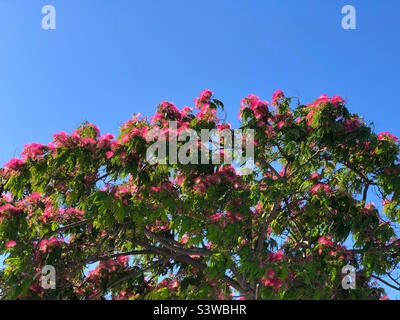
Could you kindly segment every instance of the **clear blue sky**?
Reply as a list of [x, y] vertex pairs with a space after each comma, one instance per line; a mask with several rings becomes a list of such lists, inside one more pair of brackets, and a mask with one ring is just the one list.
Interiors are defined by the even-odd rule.
[[[389, 131], [400, 137], [400, 109], [397, 105], [399, 90], [400, 0], [328, 0], [140, 0], [0, 0], [0, 91], [1, 143], [0, 166], [22, 151], [22, 145], [31, 142], [49, 143], [53, 133], [63, 130], [69, 132], [85, 120], [95, 123], [104, 132], [117, 133], [118, 127], [135, 112], [152, 116], [158, 103], [166, 99], [174, 102], [179, 107], [186, 105], [193, 106], [193, 100], [205, 87], [213, 90], [217, 98], [224, 102], [228, 111], [228, 119], [236, 125], [240, 99], [252, 92], [268, 101], [275, 89], [282, 89], [286, 94], [299, 96], [302, 102], [309, 102], [323, 93], [330, 95], [339, 94], [348, 101], [348, 108], [375, 123], [376, 132]], [[41, 27], [41, 8], [49, 3], [56, 8], [57, 29], [45, 31]], [[348, 3], [356, 8], [357, 30], [343, 30], [341, 26], [341, 8]]]

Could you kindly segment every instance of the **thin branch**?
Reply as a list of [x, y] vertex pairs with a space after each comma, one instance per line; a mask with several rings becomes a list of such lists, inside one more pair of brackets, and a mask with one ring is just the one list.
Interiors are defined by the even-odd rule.
[[171, 245], [170, 242], [175, 240], [167, 239], [166, 238], [151, 232], [149, 230], [145, 230], [144, 232], [147, 237], [158, 242], [170, 250], [184, 255], [195, 255], [206, 256], [211, 254], [214, 252], [205, 249], [199, 248], [188, 249]]
[[[167, 263], [169, 260], [169, 258], [165, 258], [161, 260], [160, 260], [148, 267], [138, 271], [136, 270], [128, 273], [124, 276], [120, 278], [116, 281], [110, 285], [109, 284], [108, 289], [110, 289], [114, 287], [124, 281], [132, 278], [136, 278], [137, 276], [141, 275], [146, 272], [157, 267]], [[98, 292], [95, 296], [91, 297], [92, 299], [98, 296], [101, 292]]]
[[262, 159], [259, 159], [260, 163], [264, 168], [268, 168], [279, 178], [281, 178], [280, 174], [277, 171], [273, 166], [264, 159], [260, 158]]
[[371, 277], [376, 279], [380, 281], [390, 287], [396, 290], [400, 291], [400, 287], [397, 287], [393, 285], [379, 277], [374, 275], [371, 275]]
[[93, 263], [97, 261], [100, 261], [112, 259], [121, 256], [140, 255], [152, 254], [153, 252], [150, 250], [133, 250], [131, 251], [117, 253], [109, 255], [99, 256], [94, 256], [90, 258], [83, 260], [84, 265], [85, 264], [89, 263]]
[[[176, 261], [180, 261], [193, 266], [199, 269], [199, 270], [203, 270], [207, 268], [207, 265], [199, 261], [192, 258], [187, 254], [180, 254], [172, 253], [167, 250], [157, 247], [153, 246], [149, 244], [139, 240], [134, 240], [137, 244], [142, 246], [157, 253], [168, 257]], [[224, 274], [221, 276], [221, 280], [228, 284], [240, 292], [248, 294], [248, 290], [244, 288], [236, 281]]]
[[362, 200], [364, 204], [365, 205], [367, 198], [368, 189], [370, 185], [370, 184], [368, 181], [365, 187], [363, 192], [363, 196]]
[[295, 170], [289, 175], [287, 179], [289, 180], [294, 176], [302, 169], [307, 165], [314, 159], [322, 152], [321, 148], [320, 150], [316, 151], [311, 157], [302, 164]]
[[279, 200], [276, 200], [273, 205], [272, 209], [269, 215], [268, 216], [267, 221], [266, 221], [264, 230], [262, 230], [259, 236], [257, 243], [256, 254], [260, 254], [262, 250], [263, 246], [270, 223], [276, 218], [280, 210]]

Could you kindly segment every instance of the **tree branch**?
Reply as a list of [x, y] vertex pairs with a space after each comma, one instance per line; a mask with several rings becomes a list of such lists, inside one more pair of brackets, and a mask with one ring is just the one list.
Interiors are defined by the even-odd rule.
[[376, 279], [390, 287], [396, 290], [400, 291], [400, 287], [397, 287], [393, 285], [379, 277], [374, 275], [371, 275], [371, 277]]
[[289, 175], [287, 179], [289, 180], [294, 176], [302, 169], [307, 165], [314, 159], [323, 151], [321, 149], [316, 152], [307, 160], [296, 169]]
[[169, 242], [173, 242], [176, 243], [176, 241], [169, 239], [166, 238], [151, 232], [149, 230], [145, 230], [144, 232], [147, 237], [158, 242], [167, 248], [177, 253], [179, 253], [185, 255], [195, 255], [206, 256], [211, 254], [214, 252], [205, 249], [199, 248], [188, 249], [171, 245]]

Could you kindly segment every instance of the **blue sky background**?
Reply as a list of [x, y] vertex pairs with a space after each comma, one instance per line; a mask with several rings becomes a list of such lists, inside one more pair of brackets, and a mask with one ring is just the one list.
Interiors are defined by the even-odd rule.
[[[99, 126], [102, 132], [117, 133], [119, 126], [135, 112], [150, 116], [154, 114], [157, 104], [166, 99], [181, 107], [185, 105], [193, 106], [193, 99], [205, 88], [213, 89], [216, 97], [224, 102], [228, 113], [227, 120], [238, 126], [237, 115], [241, 98], [253, 93], [268, 101], [275, 89], [282, 89], [286, 95], [297, 95], [303, 103], [310, 102], [321, 94], [340, 95], [347, 100], [349, 109], [374, 122], [377, 133], [387, 130], [400, 137], [400, 109], [397, 104], [399, 90], [400, 4], [399, 0], [349, 0], [345, 1], [297, 0], [140, 0], [0, 0], [0, 134], [1, 140], [0, 167], [14, 156], [19, 156], [25, 143], [35, 142], [48, 143], [55, 132], [74, 130], [82, 121], [87, 120]], [[344, 30], [341, 26], [341, 8], [348, 3], [357, 9], [357, 30]], [[57, 29], [44, 31], [41, 27], [41, 8], [48, 3], [56, 7]], [[398, 294], [390, 291], [390, 298], [398, 298]]]

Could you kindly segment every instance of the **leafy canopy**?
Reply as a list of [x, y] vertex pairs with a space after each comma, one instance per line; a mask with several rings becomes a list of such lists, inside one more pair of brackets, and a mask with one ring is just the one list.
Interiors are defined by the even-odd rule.
[[[168, 136], [177, 134], [168, 127], [168, 121], [177, 121], [179, 131], [189, 127], [199, 133], [201, 129], [225, 129], [231, 126], [217, 117], [224, 105], [205, 89], [195, 101], [195, 111], [185, 106], [181, 111], [166, 100], [159, 105], [155, 116], [150, 119], [135, 115], [120, 128], [120, 134], [116, 139], [110, 134], [100, 135], [98, 127], [85, 122], [73, 133], [58, 132], [50, 145], [27, 144], [20, 159], [11, 159], [0, 172], [0, 253], [7, 257], [0, 278], [1, 298], [6, 299], [234, 299], [379, 299], [384, 291], [373, 281], [396, 271], [399, 260], [400, 241], [396, 237], [394, 226], [398, 222], [400, 203], [399, 148], [398, 139], [389, 133], [376, 134], [360, 117], [348, 111], [342, 98], [323, 95], [309, 105], [296, 105], [279, 90], [274, 93], [271, 104], [252, 94], [242, 100], [239, 116], [242, 130], [254, 129], [254, 172], [242, 176], [237, 167], [224, 164], [151, 164], [146, 161], [146, 150], [154, 142], [145, 138], [151, 128], [160, 128]], [[342, 289], [342, 268], [349, 263], [357, 269], [356, 290]], [[50, 264], [56, 268], [56, 289], [45, 290], [41, 285], [41, 268]], [[385, 205], [382, 214], [368, 199], [373, 190]], [[179, 149], [185, 142], [178, 142]]]

